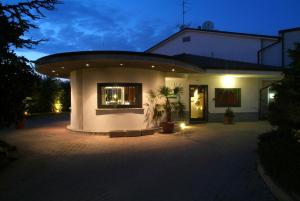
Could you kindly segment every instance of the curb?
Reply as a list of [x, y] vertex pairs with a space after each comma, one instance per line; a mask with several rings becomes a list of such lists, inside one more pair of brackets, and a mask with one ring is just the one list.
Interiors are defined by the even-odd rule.
[[275, 197], [277, 200], [282, 201], [299, 201], [299, 198], [292, 196], [291, 196], [285, 191], [276, 184], [275, 183], [265, 172], [265, 171], [259, 160], [257, 162], [257, 169], [259, 174], [268, 188]]

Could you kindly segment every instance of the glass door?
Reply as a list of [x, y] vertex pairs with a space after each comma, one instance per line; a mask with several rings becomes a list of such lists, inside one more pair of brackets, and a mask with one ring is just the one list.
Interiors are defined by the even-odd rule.
[[208, 89], [207, 85], [190, 85], [189, 89], [190, 105], [189, 103], [190, 115], [190, 122], [197, 122], [206, 121], [207, 119], [207, 108], [208, 104], [207, 93], [207, 89]]

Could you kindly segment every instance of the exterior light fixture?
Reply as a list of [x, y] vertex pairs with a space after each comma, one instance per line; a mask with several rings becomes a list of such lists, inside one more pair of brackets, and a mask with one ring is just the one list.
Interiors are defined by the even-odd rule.
[[52, 73], [55, 73], [57, 71], [53, 70], [52, 69]]
[[84, 65], [87, 67], [89, 67], [91, 65], [87, 63], [87, 64]]
[[119, 65], [122, 67], [125, 65], [122, 63]]
[[227, 75], [225, 76], [223, 76], [222, 79], [222, 85], [226, 88], [232, 88], [235, 84], [235, 80], [233, 76]]
[[175, 72], [175, 69], [173, 67], [172, 72]]
[[186, 128], [186, 124], [183, 122], [179, 124], [181, 125], [180, 126], [181, 130], [184, 130]]
[[151, 68], [155, 68], [154, 64], [153, 66], [152, 64]]
[[275, 97], [275, 93], [269, 93], [269, 99], [274, 99]]

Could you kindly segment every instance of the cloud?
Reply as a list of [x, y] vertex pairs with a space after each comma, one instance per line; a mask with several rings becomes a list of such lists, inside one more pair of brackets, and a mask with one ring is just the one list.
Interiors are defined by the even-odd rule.
[[24, 50], [26, 51], [15, 51], [15, 53], [19, 56], [23, 56], [30, 59], [31, 60], [36, 60], [41, 57], [47, 56], [48, 54], [43, 53], [36, 51], [28, 50]]
[[161, 19], [145, 19], [134, 15], [128, 11], [116, 7], [112, 7], [105, 3], [100, 3], [96, 0], [92, 0], [87, 3], [84, 1], [67, 1], [63, 4], [58, 6], [55, 11], [49, 11], [45, 12], [46, 18], [37, 21], [37, 25], [41, 28], [33, 30], [28, 33], [28, 37], [32, 37], [36, 39], [46, 38], [48, 41], [42, 43], [35, 48], [34, 51], [49, 54], [61, 52], [72, 51], [97, 50], [116, 50], [139, 51], [143, 51], [166, 37], [176, 30], [175, 27], [169, 25]]

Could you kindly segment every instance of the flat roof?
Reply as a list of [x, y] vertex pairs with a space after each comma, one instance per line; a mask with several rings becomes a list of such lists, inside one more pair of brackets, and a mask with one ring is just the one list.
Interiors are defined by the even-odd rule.
[[279, 31], [279, 33], [290, 32], [296, 31], [300, 31], [300, 27], [294, 27], [296, 28], [284, 29]]
[[188, 73], [196, 73], [203, 72], [202, 69], [195, 65], [180, 61], [173, 57], [169, 56], [153, 54], [141, 52], [117, 51], [83, 51], [79, 52], [70, 52], [55, 54], [43, 57], [35, 61], [36, 67], [36, 71], [42, 74], [55, 77], [68, 78], [71, 72], [76, 70], [88, 68], [105, 68], [107, 67], [112, 68], [116, 67], [131, 68], [136, 68], [160, 71], [163, 72]]
[[262, 71], [268, 72], [273, 71], [283, 71], [284, 68], [275, 66], [271, 66], [259, 64], [228, 60], [216, 58], [195, 55], [187, 54], [183, 54], [172, 56], [167, 56], [163, 55], [140, 52], [116, 51], [84, 51], [80, 52], [70, 52], [55, 54], [43, 57], [39, 59], [35, 62], [37, 72], [54, 77], [69, 78], [71, 72], [77, 70], [89, 68], [112, 68], [116, 67], [129, 68], [135, 68], [153, 70], [170, 73], [203, 73], [207, 70], [216, 70], [257, 71], [255, 72]]

